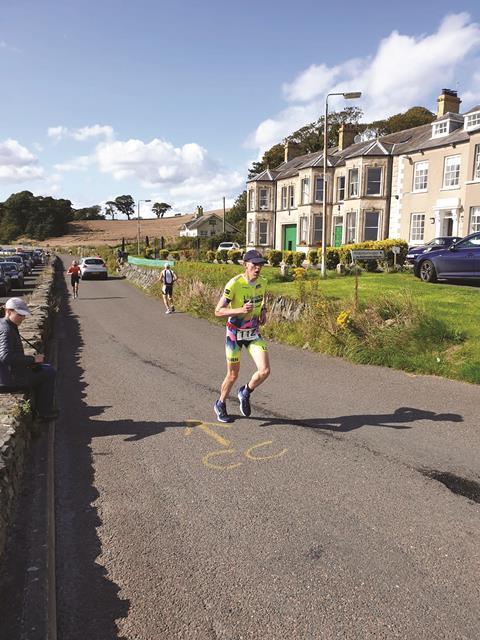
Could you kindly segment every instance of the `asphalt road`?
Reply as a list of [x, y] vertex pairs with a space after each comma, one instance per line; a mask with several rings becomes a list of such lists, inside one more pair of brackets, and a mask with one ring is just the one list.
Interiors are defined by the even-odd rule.
[[[480, 634], [480, 505], [429, 477], [429, 472], [449, 473], [477, 483], [480, 479], [479, 387], [373, 367], [366, 367], [271, 343], [272, 377], [254, 393], [252, 418], [242, 418], [233, 397], [228, 407], [237, 420], [231, 425], [217, 424], [212, 407], [224, 374], [224, 329], [180, 313], [165, 316], [161, 302], [148, 297], [123, 280], [81, 282], [78, 301], [66, 296], [59, 324], [59, 397], [62, 413], [57, 425], [56, 452], [58, 639], [63, 640], [172, 640], [207, 640], [462, 639], [477, 640]], [[241, 385], [247, 380], [253, 366], [244, 353]], [[459, 481], [460, 489], [475, 492], [478, 485]]]

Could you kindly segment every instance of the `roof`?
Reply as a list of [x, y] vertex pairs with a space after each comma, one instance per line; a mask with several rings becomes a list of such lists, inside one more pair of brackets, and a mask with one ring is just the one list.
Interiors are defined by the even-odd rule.
[[[210, 219], [215, 218], [223, 223], [223, 209], [222, 211], [222, 215], [219, 215], [217, 211], [209, 212], [211, 213], [205, 213], [201, 216], [192, 218], [184, 223], [183, 228], [188, 229], [194, 229], [199, 227], [210, 220]], [[227, 221], [226, 220], [226, 224], [232, 229], [238, 231], [236, 227]]]

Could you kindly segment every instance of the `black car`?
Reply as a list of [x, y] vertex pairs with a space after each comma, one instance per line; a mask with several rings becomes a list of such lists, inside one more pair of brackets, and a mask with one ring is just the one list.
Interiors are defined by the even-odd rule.
[[413, 265], [420, 254], [428, 253], [433, 250], [444, 248], [448, 248], [452, 244], [458, 242], [462, 238], [455, 236], [443, 236], [435, 238], [426, 244], [425, 245], [409, 247], [406, 257], [407, 263]]
[[[24, 284], [23, 269], [15, 262], [6, 261], [2, 261], [0, 264], [4, 272], [10, 276], [12, 286], [16, 288], [23, 288]], [[22, 271], [19, 270], [22, 269]]]
[[4, 297], [8, 296], [12, 288], [11, 277], [3, 269], [0, 263], [0, 296]]

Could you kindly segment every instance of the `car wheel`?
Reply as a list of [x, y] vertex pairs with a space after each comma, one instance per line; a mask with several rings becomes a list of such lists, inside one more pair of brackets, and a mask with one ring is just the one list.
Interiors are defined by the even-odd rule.
[[435, 267], [432, 261], [426, 259], [420, 266], [420, 279], [425, 282], [436, 282], [437, 278]]

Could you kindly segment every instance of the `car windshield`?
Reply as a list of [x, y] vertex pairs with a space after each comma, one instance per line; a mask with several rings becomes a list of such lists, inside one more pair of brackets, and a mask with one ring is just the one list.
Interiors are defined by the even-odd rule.
[[426, 246], [431, 246], [435, 245], [438, 246], [442, 246], [446, 244], [446, 240], [443, 238], [435, 238], [426, 244], [428, 245]]

